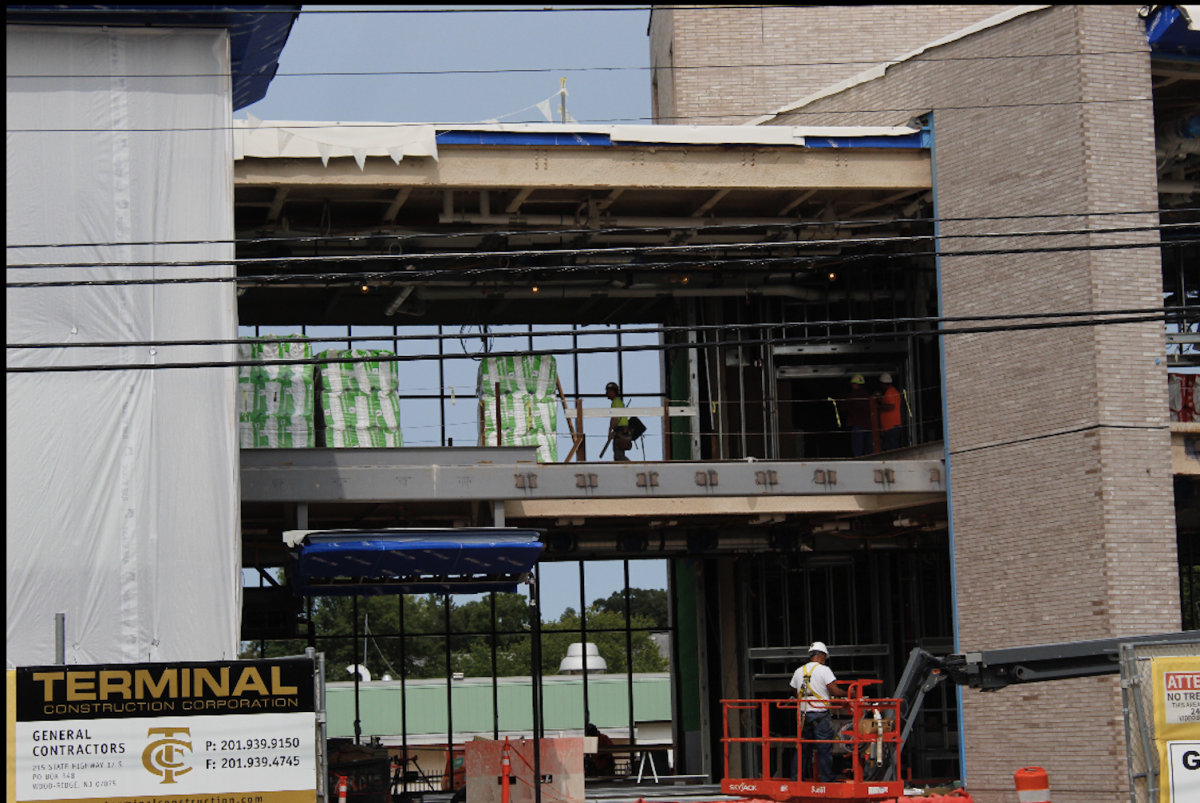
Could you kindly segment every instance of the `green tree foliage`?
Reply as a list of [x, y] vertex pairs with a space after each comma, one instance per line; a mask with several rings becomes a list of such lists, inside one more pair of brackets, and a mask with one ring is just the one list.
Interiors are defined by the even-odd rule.
[[[332, 681], [349, 679], [344, 667], [363, 662], [364, 641], [366, 650], [365, 664], [376, 680], [386, 673], [398, 680], [403, 675], [409, 678], [444, 678], [447, 673], [446, 613], [450, 613], [450, 670], [471, 677], [492, 677], [493, 671], [491, 650], [493, 614], [491, 597], [461, 603], [434, 595], [361, 597], [358, 601], [358, 639], [353, 638], [353, 598], [325, 597], [316, 600], [312, 610], [317, 649], [326, 653], [327, 678]], [[525, 676], [531, 674], [530, 608], [521, 594], [495, 594], [496, 676]], [[585, 612], [589, 642], [596, 643], [612, 674], [627, 672], [624, 597], [620, 594], [598, 601]], [[569, 645], [581, 641], [579, 613], [569, 608], [555, 621], [542, 623], [542, 673], [556, 674]], [[631, 600], [636, 600], [631, 628], [665, 628], [665, 592], [631, 588]], [[631, 633], [633, 672], [659, 672], [667, 670], [668, 662], [644, 630]], [[303, 639], [267, 642], [265, 653], [258, 642], [246, 643], [242, 658], [272, 657], [301, 654], [308, 643]], [[661, 619], [657, 612], [655, 595], [661, 595]], [[405, 636], [401, 646], [401, 603]], [[613, 609], [614, 599], [620, 599], [620, 609]]]
[[[667, 631], [669, 625], [667, 591], [659, 589], [648, 589], [630, 588], [629, 605], [632, 614], [649, 622], [647, 626]], [[602, 611], [618, 614], [623, 618], [626, 608], [624, 592], [617, 591], [605, 599], [598, 599], [593, 602], [593, 607]]]

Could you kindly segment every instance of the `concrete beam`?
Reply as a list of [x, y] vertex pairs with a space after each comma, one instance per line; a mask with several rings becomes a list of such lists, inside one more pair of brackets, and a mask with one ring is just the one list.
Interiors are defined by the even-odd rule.
[[506, 519], [541, 518], [588, 518], [669, 516], [674, 517], [728, 515], [813, 514], [869, 514], [945, 502], [945, 494], [900, 494], [875, 496], [861, 495], [801, 496], [698, 498], [509, 500], [504, 503]]
[[404, 187], [397, 192], [396, 196], [389, 205], [382, 218], [382, 222], [385, 224], [393, 223], [400, 209], [408, 199], [412, 191], [412, 187]]
[[[834, 498], [838, 497], [930, 494], [944, 499], [944, 468], [941, 460], [788, 462], [784, 461], [744, 462], [573, 463], [541, 464], [514, 460], [516, 448], [470, 449], [383, 449], [243, 450], [241, 474], [242, 500], [249, 502], [357, 502], [518, 500], [524, 502], [554, 499], [628, 501], [654, 498], [664, 505], [690, 505], [716, 498], [746, 497], [747, 512], [785, 512], [770, 507], [770, 499], [789, 497]], [[494, 462], [468, 462], [454, 452], [470, 452], [471, 459], [491, 451]], [[829, 504], [845, 506], [852, 503], [842, 501]], [[815, 501], [812, 510], [825, 510]], [[760, 511], [753, 505], [768, 505]]]
[[699, 207], [692, 213], [692, 217], [701, 217], [710, 210], [731, 191], [728, 189], [723, 189], [717, 191], [711, 196]]
[[514, 214], [518, 212], [521, 206], [533, 192], [533, 188], [529, 187], [523, 187], [504, 209], [507, 214]]
[[319, 159], [287, 158], [260, 159], [248, 158], [235, 161], [235, 187], [292, 187], [335, 186], [381, 188], [417, 187], [490, 189], [543, 188], [726, 189], [929, 189], [931, 185], [930, 155], [926, 150], [757, 150], [754, 161], [743, 159], [743, 149], [706, 149], [560, 148], [537, 149], [496, 147], [450, 146], [440, 149], [440, 159], [409, 157], [396, 164], [386, 157], [368, 157], [361, 171], [353, 159], [331, 159], [325, 168]]
[[267, 217], [268, 221], [273, 222], [277, 221], [281, 213], [284, 203], [289, 192], [289, 188], [285, 186], [277, 188], [269, 209]]

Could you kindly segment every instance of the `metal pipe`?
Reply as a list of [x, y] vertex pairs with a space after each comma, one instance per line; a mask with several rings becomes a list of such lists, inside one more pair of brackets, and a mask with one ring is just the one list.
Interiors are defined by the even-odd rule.
[[532, 679], [531, 690], [533, 713], [533, 762], [534, 766], [533, 789], [535, 803], [542, 803], [541, 776], [541, 744], [543, 717], [540, 692], [542, 683], [541, 646], [540, 571], [540, 567], [535, 564], [533, 581], [530, 587], [531, 609], [531, 661]]
[[450, 594], [443, 595], [444, 605], [445, 630], [446, 688], [447, 742], [447, 750], [450, 788], [453, 789], [454, 767], [453, 714], [453, 677], [451, 639], [451, 605]]
[[[651, 287], [635, 287], [627, 288], [606, 286], [602, 289], [591, 287], [554, 287], [541, 284], [536, 294], [529, 288], [505, 288], [492, 291], [475, 286], [459, 288], [422, 286], [420, 294], [421, 299], [428, 301], [456, 300], [485, 298], [493, 300], [504, 299], [527, 300], [553, 298], [627, 298], [744, 297], [748, 296], [783, 297], [815, 302], [824, 301], [823, 291], [791, 285], [770, 285], [761, 287], [679, 288]], [[272, 283], [271, 287], [287, 289], [329, 288], [330, 284], [321, 282], [292, 282], [288, 283]], [[845, 300], [848, 296], [860, 301], [866, 294], [862, 291], [840, 292], [828, 294], [831, 301]]]
[[[355, 718], [353, 725], [355, 745], [360, 744], [361, 730], [360, 705], [360, 672], [358, 667], [353, 667], [354, 685]], [[357, 641], [358, 631], [358, 603], [359, 595], [355, 594], [352, 598], [352, 645]], [[354, 658], [353, 645], [351, 651], [351, 657]]]
[[590, 721], [590, 706], [588, 682], [588, 677], [590, 669], [588, 665], [587, 610], [585, 576], [585, 561], [579, 560], [580, 607], [580, 634], [583, 653], [582, 662], [582, 689], [584, 716], [584, 727], [586, 735], [586, 726]]
[[498, 740], [499, 734], [498, 689], [497, 642], [497, 634], [496, 591], [491, 591], [490, 596], [491, 622], [491, 649], [490, 653], [492, 676], [492, 704], [493, 726], [493, 739]]
[[55, 613], [55, 665], [65, 665], [65, 613]]
[[1183, 181], [1173, 180], [1161, 181], [1158, 182], [1158, 192], [1161, 194], [1194, 194], [1200, 191], [1200, 182], [1194, 181]]
[[[793, 226], [801, 222], [797, 218], [785, 217], [737, 217], [713, 218], [673, 217], [605, 217], [602, 221], [603, 228], [689, 228], [698, 229], [723, 226]], [[526, 215], [456, 213], [445, 211], [439, 215], [438, 222], [443, 224], [462, 223], [481, 225], [520, 226], [526, 225], [541, 226], [582, 227], [584, 222], [573, 215], [532, 214]], [[896, 215], [875, 217], [865, 222], [841, 222], [836, 228], [833, 236], [837, 237], [842, 229], [871, 227], [891, 222]], [[804, 244], [804, 239], [780, 243], [781, 246]], [[822, 235], [821, 240], [830, 238]]]
[[402, 786], [402, 794], [408, 795], [408, 780], [407, 769], [409, 757], [407, 753], [408, 746], [407, 717], [408, 713], [407, 708], [406, 688], [407, 684], [407, 653], [406, 646], [407, 638], [405, 618], [405, 603], [406, 595], [402, 594], [397, 596], [399, 603], [400, 661], [401, 665], [400, 671], [401, 721], [401, 732], [403, 759], [404, 763], [401, 768]]
[[[624, 558], [623, 563], [625, 615], [625, 641], [627, 672], [627, 690], [629, 733], [629, 744], [632, 748], [636, 744], [634, 698], [633, 675], [633, 663], [632, 634], [631, 625], [632, 617], [630, 587], [629, 560]], [[630, 752], [630, 759], [632, 763], [633, 753]]]

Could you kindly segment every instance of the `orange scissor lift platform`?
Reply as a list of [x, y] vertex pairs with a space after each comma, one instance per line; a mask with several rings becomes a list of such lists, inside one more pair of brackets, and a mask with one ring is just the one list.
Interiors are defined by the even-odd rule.
[[[886, 801], [903, 795], [903, 781], [870, 779], [889, 767], [892, 779], [902, 777], [900, 763], [900, 699], [868, 698], [862, 695], [867, 686], [883, 683], [878, 679], [835, 683], [846, 688], [848, 697], [829, 701], [828, 705], [834, 713], [849, 714], [849, 727], [844, 726], [833, 741], [803, 739], [801, 702], [817, 702], [814, 698], [773, 700], [722, 700], [724, 725], [722, 742], [725, 772], [720, 786], [725, 794], [782, 801]], [[792, 746], [799, 752], [806, 745], [840, 745], [850, 752], [850, 774], [839, 781], [816, 781], [813, 767], [799, 767], [799, 780], [770, 776], [772, 746]], [[761, 777], [737, 778], [730, 775], [730, 750], [748, 743], [760, 751]], [[771, 736], [770, 729], [773, 712], [778, 723], [780, 713], [796, 722], [796, 736]], [[736, 719], [736, 732], [748, 731], [747, 735], [731, 735], [731, 719]]]

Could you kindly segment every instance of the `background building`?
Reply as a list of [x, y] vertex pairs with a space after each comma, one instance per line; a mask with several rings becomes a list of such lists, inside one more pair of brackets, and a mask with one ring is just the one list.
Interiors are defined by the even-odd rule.
[[[818, 86], [772, 69], [743, 93], [700, 91], [685, 69], [668, 84], [660, 70], [657, 115], [728, 116], [746, 114], [749, 95], [761, 101], [752, 124], [886, 125], [921, 118], [932, 132], [935, 210], [942, 239], [938, 270], [940, 313], [948, 316], [1153, 308], [1161, 304], [1194, 304], [1200, 251], [1179, 229], [1162, 231], [1163, 248], [1120, 249], [1156, 237], [1158, 224], [1193, 224], [1197, 196], [1196, 97], [1200, 35], [1187, 10], [1158, 6], [1147, 16], [1132, 6], [983, 7], [973, 20], [960, 7], [770, 10], [778, 22], [767, 35], [750, 30], [753, 13], [727, 9], [656, 9], [651, 26], [651, 53], [673, 48], [678, 67], [698, 62], [738, 64], [784, 39], [796, 54], [823, 53], [817, 61], [874, 62]], [[1174, 630], [1181, 625], [1177, 547], [1189, 552], [1196, 532], [1193, 479], [1173, 485], [1163, 326], [1149, 323], [1061, 331], [1001, 332], [944, 339], [944, 372], [957, 642], [964, 649]], [[1011, 767], [1035, 758], [1055, 777], [1056, 797], [1073, 800], [1119, 799], [1125, 775], [1123, 736], [1115, 679], [1066, 682], [1052, 693], [962, 697], [966, 771], [972, 790], [1007, 790]], [[707, 73], [706, 90], [740, 78], [738, 68]], [[1040, 253], [957, 256], [957, 251], [1046, 248]], [[1071, 236], [1025, 237], [1031, 231], [1078, 230]], [[1146, 227], [1147, 235], [1105, 232], [1114, 227]], [[873, 14], [891, 17], [896, 24], [864, 25]], [[1179, 443], [1194, 435], [1188, 425], [1174, 425]], [[936, 28], [930, 20], [953, 24], [956, 32]], [[790, 87], [790, 102], [775, 105]]]
[[[607, 634], [628, 646], [605, 657], [634, 689], [633, 634], [668, 632], [672, 671], [645, 714], [632, 690], [604, 728], [636, 728], [670, 696], [675, 771], [717, 778], [723, 773], [721, 699], [787, 696], [787, 680], [813, 640], [828, 642], [839, 678], [879, 678], [892, 689], [912, 647], [950, 651], [1196, 627], [1196, 434], [1187, 424], [1167, 425], [1167, 347], [1161, 315], [1113, 324], [1111, 311], [1195, 305], [1197, 246], [1177, 224], [1194, 224], [1195, 139], [1178, 123], [1196, 89], [1189, 20], [1177, 11], [1161, 37], [1129, 8], [655, 9], [650, 28], [658, 119], [682, 122], [753, 121], [757, 126], [414, 125], [228, 121], [241, 96], [221, 53], [224, 33], [9, 29], [9, 343], [134, 342], [108, 351], [23, 351], [9, 360], [9, 645], [14, 664], [52, 661], [52, 613], [67, 609], [69, 662], [216, 658], [247, 642], [266, 654], [314, 647], [354, 662], [369, 607], [374, 637], [425, 663], [400, 661], [395, 684], [437, 666], [453, 742], [460, 643], [485, 643], [492, 667], [500, 645], [528, 650], [538, 612], [517, 594], [501, 599], [506, 615], [456, 619], [450, 600], [371, 600], [340, 621], [324, 621], [325, 602], [293, 596], [286, 530], [520, 525], [545, 531], [539, 582], [578, 582], [580, 616], [557, 636], [589, 642], [589, 567], [602, 560], [623, 566], [626, 590]], [[958, 778], [965, 737], [967, 782], [984, 795], [1007, 793], [1013, 766], [1045, 764], [1063, 800], [1116, 800], [1125, 781], [1115, 679], [981, 697], [938, 687], [912, 735], [906, 763], [920, 779]], [[238, 448], [233, 345], [162, 346], [164, 339], [230, 340], [240, 334], [313, 336], [303, 348], [377, 349], [400, 365], [394, 395], [405, 410], [420, 409], [430, 448], [321, 447], [336, 423], [317, 422], [314, 448]], [[538, 462], [536, 447], [477, 442], [477, 370], [484, 351], [553, 354], [567, 404], [558, 427], [563, 462]], [[904, 392], [903, 449], [854, 459], [843, 416], [849, 378], [860, 373], [873, 389], [887, 372]], [[629, 464], [598, 463], [609, 411], [602, 387], [613, 378], [650, 410], [662, 438]], [[198, 96], [174, 106], [164, 94], [129, 92], [117, 58], [146, 42], [147, 72], [211, 73]], [[59, 110], [13, 64], [40, 76], [65, 51], [88, 61], [69, 70], [108, 81], [79, 108]], [[644, 559], [668, 562], [667, 625], [642, 626], [632, 617], [629, 565]], [[474, 679], [470, 706], [496, 729], [523, 729], [525, 720]], [[181, 275], [236, 283], [15, 288], [14, 281], [165, 279]], [[163, 362], [217, 362], [216, 367], [16, 374], [18, 369]], [[762, 768], [752, 751], [732, 751], [730, 773], [783, 772], [791, 756], [781, 747]], [[405, 738], [413, 709], [372, 725], [373, 735]], [[1195, 361], [1193, 313], [1171, 359]], [[936, 333], [938, 315], [976, 317], [953, 326], [1004, 330]], [[581, 728], [589, 706], [570, 703], [560, 722]], [[302, 416], [319, 419], [321, 367]], [[263, 578], [239, 607], [240, 569]], [[84, 143], [51, 152], [52, 138], [79, 129]], [[630, 360], [649, 349], [659, 370]], [[73, 260], [95, 268], [33, 267]]]

